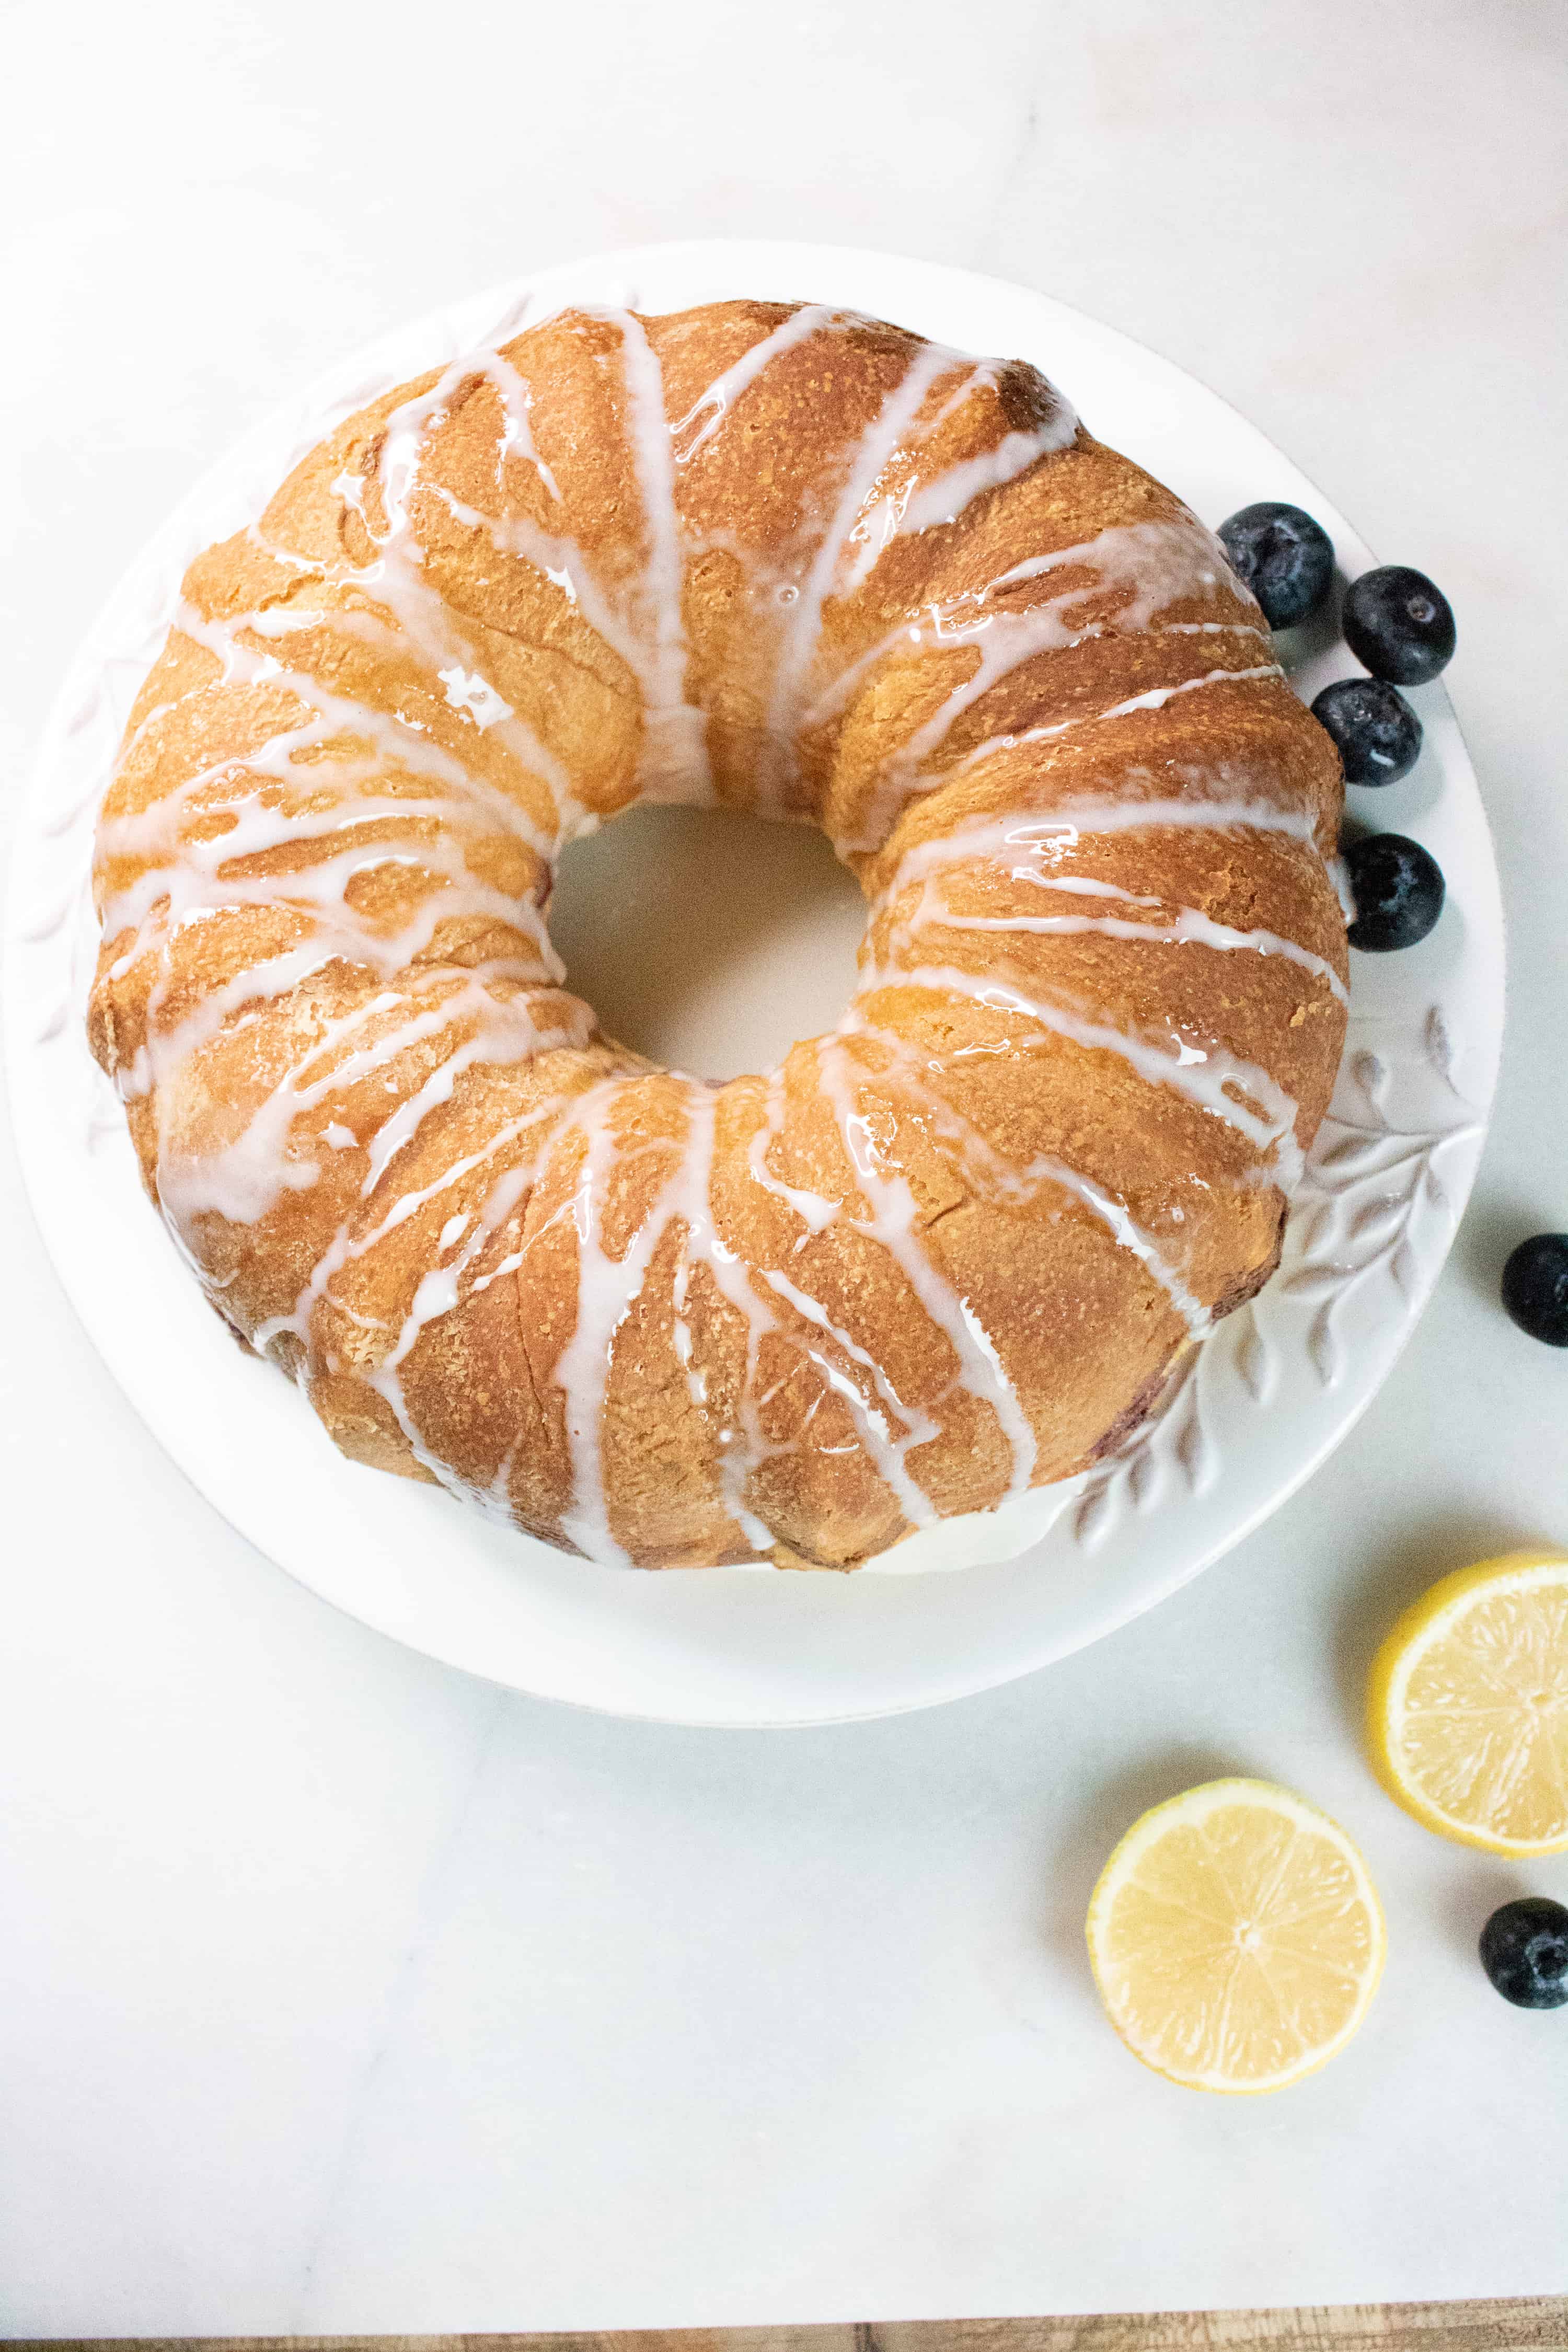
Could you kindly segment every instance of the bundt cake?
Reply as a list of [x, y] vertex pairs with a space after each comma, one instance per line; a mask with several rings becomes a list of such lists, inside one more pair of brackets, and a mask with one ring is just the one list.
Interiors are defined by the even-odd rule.
[[[1079, 1472], [1144, 1415], [1184, 1351], [1271, 1272], [1290, 1182], [1330, 1097], [1346, 1025], [1346, 929], [1330, 874], [1342, 793], [1334, 749], [1283, 682], [1258, 612], [1209, 532], [1165, 488], [1089, 436], [1032, 366], [973, 359], [875, 320], [823, 307], [731, 300], [666, 316], [575, 309], [375, 401], [305, 457], [257, 522], [193, 562], [166, 646], [142, 689], [100, 814], [94, 871], [103, 943], [89, 1015], [93, 1050], [120, 1089], [147, 1188], [209, 1298], [244, 1340], [291, 1373], [349, 1456], [447, 1486], [564, 1550], [618, 1566], [855, 1566], [915, 1529]], [[563, 845], [641, 799], [716, 805], [816, 823], [858, 877], [870, 907], [857, 993], [840, 1023], [766, 1073], [715, 1083], [658, 1067], [601, 1034], [552, 950], [545, 916]]]

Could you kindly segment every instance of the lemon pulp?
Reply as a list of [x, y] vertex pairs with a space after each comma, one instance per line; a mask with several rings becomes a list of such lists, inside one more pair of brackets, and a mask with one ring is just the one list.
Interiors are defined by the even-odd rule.
[[1552, 1552], [1522, 1551], [1489, 1560], [1442, 1580], [1397, 1621], [1374, 1660], [1368, 1694], [1368, 1738], [1374, 1767], [1391, 1793], [1414, 1816], [1442, 1834], [1504, 1854], [1538, 1855], [1568, 1848], [1568, 1559]]
[[1342, 1827], [1294, 1793], [1267, 1782], [1237, 1778], [1204, 1784], [1142, 1815], [1111, 1854], [1091, 1899], [1087, 1927], [1091, 1963], [1110, 2021], [1137, 2057], [1174, 2082], [1215, 2092], [1257, 2093], [1287, 2086], [1328, 2061], [1362, 2021], [1381, 1972], [1386, 1937], [1380, 1905], [1363, 1858]]

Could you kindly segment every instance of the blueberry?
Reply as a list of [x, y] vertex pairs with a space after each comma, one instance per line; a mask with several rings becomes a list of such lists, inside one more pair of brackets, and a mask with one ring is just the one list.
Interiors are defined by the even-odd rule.
[[1426, 938], [1439, 919], [1445, 898], [1445, 883], [1440, 868], [1425, 849], [1405, 836], [1391, 833], [1371, 836], [1348, 845], [1344, 854], [1356, 917], [1347, 929], [1350, 945], [1364, 951], [1388, 951], [1411, 947]]
[[1413, 710], [1394, 688], [1377, 678], [1347, 678], [1325, 688], [1310, 704], [1312, 714], [1333, 740], [1340, 751], [1347, 782], [1354, 784], [1381, 785], [1396, 782], [1409, 772], [1419, 754], [1424, 732]]
[[1344, 600], [1342, 626], [1349, 649], [1374, 677], [1400, 685], [1420, 684], [1437, 677], [1451, 658], [1458, 640], [1453, 614], [1447, 600], [1428, 577], [1408, 567], [1386, 566], [1366, 572], [1351, 586]]
[[1504, 1265], [1501, 1282], [1502, 1303], [1512, 1321], [1530, 1336], [1551, 1346], [1568, 1348], [1568, 1234], [1540, 1234], [1517, 1245]]
[[1479, 1941], [1482, 1964], [1492, 1985], [1506, 2000], [1524, 2009], [1547, 2010], [1568, 2005], [1568, 1907], [1548, 1897], [1522, 1897], [1503, 1905], [1488, 1920]]
[[1331, 541], [1317, 522], [1298, 507], [1277, 501], [1262, 501], [1244, 508], [1221, 525], [1218, 533], [1234, 570], [1256, 598], [1271, 630], [1284, 628], [1300, 622], [1324, 600], [1331, 582], [1334, 558]]

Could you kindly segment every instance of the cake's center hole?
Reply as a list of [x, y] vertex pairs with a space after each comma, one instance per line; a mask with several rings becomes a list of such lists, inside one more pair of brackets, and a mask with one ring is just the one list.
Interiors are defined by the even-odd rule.
[[566, 850], [559, 866], [549, 919], [552, 942], [566, 966], [568, 987], [593, 1004], [605, 1033], [662, 1063], [716, 1078], [768, 1068], [784, 1057], [791, 1044], [832, 1027], [850, 998], [868, 908], [856, 881], [816, 827], [698, 808], [636, 807]]

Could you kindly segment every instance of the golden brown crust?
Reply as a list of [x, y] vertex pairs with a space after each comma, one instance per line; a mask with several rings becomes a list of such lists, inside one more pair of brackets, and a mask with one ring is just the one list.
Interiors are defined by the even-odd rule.
[[[93, 1051], [121, 1084], [146, 1185], [230, 1325], [292, 1373], [351, 1457], [459, 1487], [552, 1544], [646, 1566], [855, 1565], [910, 1530], [1086, 1466], [1134, 1425], [1205, 1321], [1250, 1295], [1276, 1263], [1289, 1169], [1325, 1109], [1344, 1039], [1345, 927], [1327, 874], [1342, 796], [1333, 748], [1278, 677], [1253, 604], [1173, 494], [1072, 425], [1032, 369], [972, 362], [879, 322], [740, 301], [653, 320], [568, 311], [471, 364], [388, 393], [303, 460], [259, 521], [191, 566], [179, 620], [139, 699], [101, 820], [95, 879], [105, 934], [89, 1019]], [[643, 1066], [562, 989], [542, 922], [562, 841], [647, 793], [807, 817], [826, 828], [871, 901], [859, 992], [838, 1033], [794, 1049], [778, 1073], [711, 1088]]]

